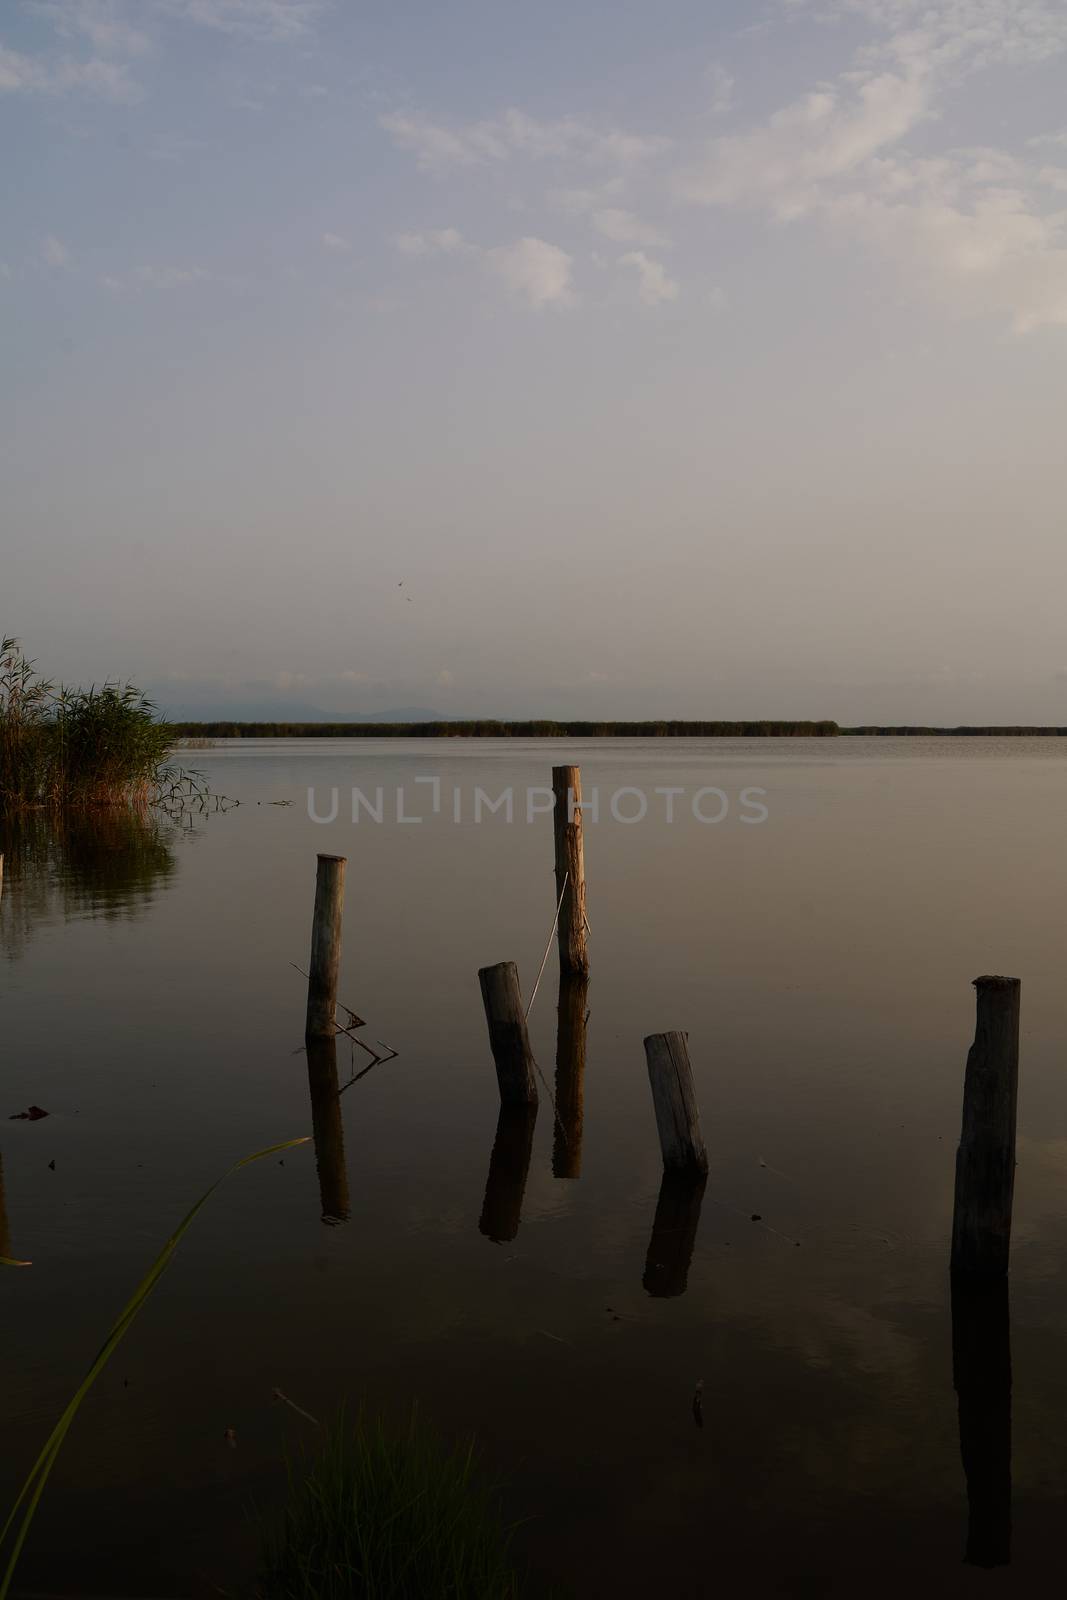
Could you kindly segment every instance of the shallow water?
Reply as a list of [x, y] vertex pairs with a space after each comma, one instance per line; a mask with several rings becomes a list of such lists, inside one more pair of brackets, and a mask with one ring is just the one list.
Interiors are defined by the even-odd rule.
[[[238, 743], [185, 757], [240, 807], [200, 818], [9, 833], [0, 917], [2, 1252], [34, 1260], [32, 1270], [0, 1274], [5, 1375], [0, 1497], [9, 1500], [119, 1307], [189, 1203], [239, 1155], [312, 1129], [309, 1065], [301, 1047], [315, 851], [349, 856], [341, 998], [367, 1021], [360, 1035], [399, 1051], [341, 1094], [342, 1150], [327, 1066], [312, 1063], [319, 1169], [310, 1146], [242, 1172], [204, 1210], [152, 1303], [83, 1408], [43, 1502], [17, 1581], [25, 1592], [201, 1595], [246, 1579], [257, 1547], [248, 1507], [277, 1498], [280, 1450], [308, 1425], [271, 1399], [276, 1387], [316, 1416], [348, 1398], [403, 1411], [412, 1400], [447, 1433], [474, 1430], [506, 1494], [537, 1584], [567, 1595], [895, 1593], [904, 1581], [967, 1595], [990, 1578], [963, 1560], [969, 1516], [953, 1378], [947, 1251], [964, 1061], [973, 1030], [972, 977], [993, 970], [1023, 978], [1023, 1033], [1011, 1305], [1013, 1538], [1000, 1589], [1028, 1595], [1057, 1575], [1065, 1468], [1067, 1173], [1067, 1001], [1062, 982], [1067, 891], [1067, 743], [1058, 740], [376, 741]], [[551, 816], [525, 807], [559, 761], [577, 760], [601, 810], [585, 831], [593, 981], [562, 1032], [559, 1124], [543, 1091], [523, 1192], [524, 1130], [497, 1130], [497, 1094], [478, 993], [477, 967], [513, 958], [530, 994], [554, 914]], [[687, 1028], [712, 1168], [703, 1201], [665, 1196], [654, 1243], [661, 1171], [641, 1038]], [[554, 948], [531, 1012], [531, 1038], [548, 1086], [556, 1088], [557, 980]], [[714, 785], [730, 804], [721, 823], [697, 821], [691, 797]], [[622, 788], [647, 796], [643, 821], [616, 821], [609, 804]], [[1007, 1401], [991, 1386], [994, 1500]], [[473, 813], [476, 786], [495, 799], [510, 785], [516, 815]], [[336, 1056], [342, 1086], [371, 1059], [343, 1040]], [[350, 817], [353, 784], [384, 818]], [[308, 786], [321, 813], [340, 791], [335, 822], [309, 820]], [[50, 1112], [39, 1122], [5, 1120], [34, 1103]], [[575, 1080], [586, 1008], [582, 1094]]]

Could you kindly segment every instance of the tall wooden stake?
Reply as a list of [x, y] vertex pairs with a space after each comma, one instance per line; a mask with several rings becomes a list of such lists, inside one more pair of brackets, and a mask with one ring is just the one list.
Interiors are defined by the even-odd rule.
[[560, 905], [558, 924], [559, 967], [564, 975], [586, 975], [589, 970], [587, 935], [586, 898], [580, 768], [576, 766], [553, 766], [552, 783], [554, 798], [554, 827], [556, 898]]
[[707, 1172], [708, 1162], [694, 1089], [686, 1033], [675, 1031], [645, 1038], [644, 1043], [648, 1071], [665, 1169], [703, 1173]]
[[317, 860], [316, 886], [312, 930], [306, 1025], [306, 1037], [332, 1036], [335, 1031], [335, 1019], [341, 950], [342, 920], [346, 857], [319, 854]]
[[533, 1056], [530, 1048], [516, 965], [510, 961], [481, 969], [478, 975], [502, 1104], [536, 1106], [538, 1102]]
[[1008, 1271], [1014, 1182], [1021, 986], [1019, 979], [985, 975], [973, 981], [977, 994], [976, 1034], [966, 1065], [961, 1136], [957, 1153], [951, 1263], [952, 1273], [975, 1278], [993, 1278]]

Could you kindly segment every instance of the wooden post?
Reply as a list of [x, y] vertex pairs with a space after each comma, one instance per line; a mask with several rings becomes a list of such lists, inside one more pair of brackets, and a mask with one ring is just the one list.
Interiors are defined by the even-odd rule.
[[1018, 979], [985, 975], [973, 981], [977, 994], [976, 1034], [966, 1065], [961, 1136], [957, 1152], [951, 1263], [952, 1273], [977, 1278], [993, 1278], [1008, 1271], [1014, 1182], [1021, 984]]
[[658, 1198], [643, 1280], [643, 1288], [652, 1297], [672, 1297], [684, 1294], [696, 1239], [706, 1182], [706, 1173], [665, 1170]]
[[538, 1109], [536, 1105], [513, 1105], [501, 1104], [479, 1225], [480, 1232], [494, 1242], [508, 1242], [515, 1238], [519, 1229], [523, 1199], [529, 1168]]
[[561, 976], [558, 1001], [555, 1088], [555, 1116], [552, 1167], [554, 1177], [561, 1179], [579, 1179], [581, 1172], [588, 983], [585, 978]]
[[514, 962], [505, 962], [479, 970], [478, 975], [488, 1028], [491, 1048], [496, 1066], [501, 1103], [505, 1105], [538, 1105], [538, 1095], [534, 1072], [534, 1059], [530, 1048], [517, 971]]
[[335, 1018], [341, 949], [342, 921], [346, 857], [320, 854], [317, 858], [316, 886], [312, 930], [306, 1025], [306, 1037], [331, 1036], [335, 1033]]
[[1008, 1279], [1003, 1275], [986, 1282], [953, 1276], [951, 1290], [954, 1387], [957, 1391], [961, 1458], [966, 1478], [969, 1513], [965, 1557], [967, 1563], [989, 1568], [1011, 1562], [1011, 1394], [1012, 1384]]
[[2, 898], [3, 884], [4, 853], [0, 851], [0, 898]]
[[340, 1104], [335, 1037], [308, 1036], [306, 1047], [314, 1145], [319, 1183], [322, 1221], [330, 1226], [349, 1220], [350, 1211], [342, 1116]]
[[648, 1071], [665, 1169], [707, 1173], [708, 1160], [700, 1123], [685, 1032], [675, 1032], [645, 1037], [644, 1044]]
[[556, 899], [560, 906], [558, 924], [558, 945], [561, 972], [566, 975], [584, 975], [588, 973], [586, 898], [580, 768], [576, 766], [553, 766], [552, 783], [554, 798], [554, 827]]

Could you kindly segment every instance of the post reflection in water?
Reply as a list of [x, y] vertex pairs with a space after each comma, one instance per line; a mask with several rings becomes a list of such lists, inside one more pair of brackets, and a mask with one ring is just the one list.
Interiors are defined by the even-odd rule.
[[666, 1170], [661, 1184], [642, 1284], [649, 1296], [670, 1297], [684, 1295], [698, 1230], [702, 1204], [707, 1179], [705, 1174]]
[[312, 1113], [313, 1136], [320, 1191], [322, 1221], [329, 1226], [348, 1221], [350, 1209], [336, 1054], [336, 1040], [332, 1037], [309, 1037], [306, 1042], [308, 1076]]
[[1007, 1277], [989, 1283], [971, 1284], [952, 1278], [953, 1375], [958, 1401], [961, 1458], [966, 1479], [969, 1510], [965, 1562], [987, 1568], [1011, 1562], [1011, 1367], [1009, 1293]]
[[586, 1048], [588, 979], [582, 976], [572, 977], [561, 976], [558, 1003], [555, 1091], [555, 1118], [552, 1165], [553, 1176], [559, 1179], [579, 1179], [581, 1172], [585, 1056]]
[[0, 1257], [12, 1258], [11, 1238], [6, 1209], [4, 1180], [2, 1154], [0, 1157]]
[[531, 1156], [538, 1106], [501, 1105], [491, 1156], [479, 1228], [481, 1233], [494, 1242], [509, 1242], [515, 1238], [519, 1228], [523, 1200]]

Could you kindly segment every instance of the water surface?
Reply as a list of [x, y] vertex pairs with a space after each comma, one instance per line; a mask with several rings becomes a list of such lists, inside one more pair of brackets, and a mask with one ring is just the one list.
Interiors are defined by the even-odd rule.
[[[953, 1371], [947, 1248], [964, 1063], [973, 1028], [972, 977], [993, 970], [1023, 978], [1023, 1033], [1011, 1314], [1012, 1560], [992, 1581], [1020, 1596], [1057, 1577], [1064, 1474], [1067, 1199], [1067, 1005], [1062, 980], [1067, 889], [1067, 748], [1060, 740], [358, 741], [231, 744], [186, 757], [240, 807], [178, 823], [108, 818], [9, 832], [0, 919], [2, 1239], [34, 1268], [0, 1275], [5, 1374], [0, 1495], [8, 1500], [129, 1291], [190, 1202], [239, 1155], [315, 1128], [319, 1146], [245, 1170], [214, 1200], [79, 1418], [44, 1500], [19, 1577], [24, 1592], [201, 1595], [244, 1582], [255, 1561], [249, 1503], [274, 1504], [281, 1451], [306, 1425], [271, 1399], [276, 1387], [317, 1416], [347, 1396], [399, 1412], [413, 1399], [447, 1433], [475, 1432], [506, 1489], [536, 1581], [560, 1594], [890, 1594], [906, 1582], [965, 1595], [992, 1580], [964, 1560], [969, 1516]], [[513, 958], [530, 993], [555, 910], [550, 816], [525, 821], [526, 796], [562, 760], [578, 761], [602, 808], [586, 835], [592, 970], [587, 996], [559, 995], [553, 950], [530, 1015], [532, 1041], [547, 1087], [534, 1128], [501, 1127], [476, 978], [478, 966]], [[349, 857], [341, 997], [397, 1055], [334, 1097], [330, 1063], [303, 1054], [304, 983], [316, 851]], [[664, 1194], [641, 1038], [687, 1028], [712, 1167], [703, 1198]], [[1003, 1438], [1003, 1347], [991, 1332], [989, 1439]], [[647, 793], [650, 814], [638, 824], [613, 820], [608, 801], [622, 787]], [[690, 796], [715, 785], [731, 800], [721, 824], [699, 823]], [[514, 791], [516, 816], [472, 814], [474, 788]], [[383, 822], [350, 822], [351, 787], [383, 797]], [[344, 1039], [335, 1054], [340, 1087], [371, 1059]], [[766, 822], [741, 822], [744, 788], [765, 789]], [[308, 786], [322, 812], [339, 789], [335, 822], [309, 820]], [[672, 824], [656, 787], [681, 787]], [[50, 1113], [40, 1122], [6, 1120], [34, 1103]]]

